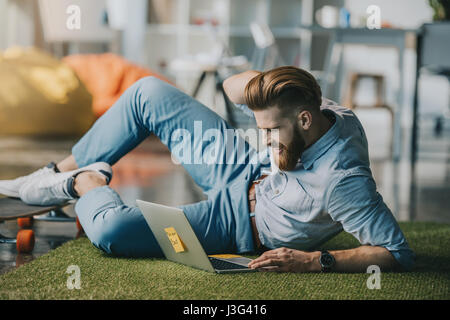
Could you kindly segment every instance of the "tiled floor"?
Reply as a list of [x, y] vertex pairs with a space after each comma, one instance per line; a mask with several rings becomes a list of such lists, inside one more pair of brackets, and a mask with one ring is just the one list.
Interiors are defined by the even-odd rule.
[[[380, 192], [398, 220], [410, 220], [450, 222], [450, 165], [449, 154], [450, 144], [448, 132], [438, 139], [432, 135], [430, 130], [421, 130], [421, 153], [417, 168], [416, 191], [410, 199], [411, 179], [409, 162], [405, 160], [395, 163], [385, 157], [377, 157], [378, 152], [372, 152], [372, 170]], [[204, 198], [202, 192], [180, 166], [173, 164], [166, 148], [155, 139], [149, 138], [143, 143], [113, 166], [114, 176], [111, 185], [119, 193], [126, 204], [133, 205], [138, 198], [169, 205], [176, 205], [198, 201]], [[70, 154], [70, 149], [77, 139], [31, 139], [4, 137], [0, 139], [0, 179], [10, 179], [27, 174], [52, 161], [58, 162]], [[43, 254], [69, 240], [73, 239], [78, 235], [75, 223], [42, 222], [38, 220], [33, 228], [36, 234], [36, 247], [31, 255], [18, 255], [14, 245], [0, 243], [0, 273], [6, 272]], [[14, 237], [18, 229], [16, 221], [9, 221], [0, 224], [0, 233], [6, 236]], [[370, 141], [375, 140], [377, 135], [366, 130]], [[73, 206], [69, 206], [64, 210], [70, 215], [74, 215]], [[411, 214], [411, 203], [416, 203], [415, 210]], [[409, 142], [407, 133], [403, 138]]]

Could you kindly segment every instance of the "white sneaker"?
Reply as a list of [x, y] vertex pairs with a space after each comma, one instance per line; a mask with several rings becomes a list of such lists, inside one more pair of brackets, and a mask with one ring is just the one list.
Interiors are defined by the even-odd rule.
[[59, 173], [42, 179], [38, 177], [27, 182], [19, 189], [19, 196], [25, 203], [33, 205], [56, 205], [78, 198], [73, 186], [76, 175], [82, 172], [89, 171], [94, 171], [105, 176], [108, 185], [112, 177], [112, 168], [108, 163], [102, 162], [98, 162], [72, 171]]
[[28, 175], [24, 176], [11, 180], [0, 180], [0, 194], [2, 194], [11, 197], [15, 197], [20, 198], [19, 192], [20, 187], [21, 188], [23, 184], [37, 177], [40, 177], [44, 180], [46, 176], [51, 176], [56, 174], [55, 167], [55, 163], [51, 162], [50, 164]]

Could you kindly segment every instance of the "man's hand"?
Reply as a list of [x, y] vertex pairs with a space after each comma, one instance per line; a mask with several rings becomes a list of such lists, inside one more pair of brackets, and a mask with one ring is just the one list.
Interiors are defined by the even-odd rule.
[[320, 253], [319, 251], [315, 252], [306, 252], [298, 250], [286, 248], [285, 247], [267, 251], [259, 257], [251, 261], [248, 265], [249, 268], [256, 269], [263, 271], [288, 272], [309, 272], [320, 271], [321, 269], [319, 261]]

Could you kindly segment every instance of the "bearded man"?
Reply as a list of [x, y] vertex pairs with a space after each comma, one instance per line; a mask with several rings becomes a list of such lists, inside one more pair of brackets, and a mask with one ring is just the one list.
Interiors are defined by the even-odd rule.
[[[225, 92], [236, 105], [255, 118], [257, 126], [263, 131], [267, 148], [260, 153], [238, 134], [231, 136], [227, 133], [231, 128], [226, 121], [201, 103], [172, 86], [154, 77], [144, 78], [132, 85], [73, 147], [71, 155], [57, 164], [52, 163], [27, 176], [0, 182], [0, 193], [21, 198], [25, 203], [47, 205], [76, 199], [75, 211], [87, 236], [96, 247], [110, 254], [131, 257], [162, 257], [163, 253], [138, 207], [125, 205], [117, 193], [108, 184], [112, 176], [111, 166], [153, 132], [173, 152], [183, 150], [186, 159], [197, 159], [213, 146], [217, 151], [214, 161], [180, 161], [183, 166], [198, 185], [204, 190], [207, 200], [192, 204], [179, 206], [184, 212], [207, 254], [257, 252], [261, 255], [248, 264], [250, 268], [267, 271], [288, 272], [366, 272], [369, 265], [378, 265], [382, 271], [412, 269], [414, 255], [393, 215], [378, 192], [370, 168], [367, 140], [362, 125], [352, 111], [322, 98], [320, 86], [309, 72], [295, 67], [285, 66], [263, 72], [249, 71], [229, 77], [224, 83]], [[344, 230], [360, 241], [361, 246], [349, 250], [317, 251], [317, 247]], [[202, 130], [218, 130], [220, 139], [207, 139], [196, 133], [195, 124], [201, 123]], [[179, 131], [191, 133], [188, 138], [179, 139]], [[263, 174], [270, 166], [272, 170], [269, 175]]]

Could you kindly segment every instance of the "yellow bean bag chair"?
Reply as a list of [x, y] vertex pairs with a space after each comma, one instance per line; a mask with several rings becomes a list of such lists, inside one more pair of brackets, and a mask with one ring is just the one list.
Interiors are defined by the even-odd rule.
[[95, 120], [92, 110], [92, 96], [81, 82], [75, 73], [69, 66], [47, 54], [35, 48], [11, 48], [3, 52], [0, 51], [0, 135], [81, 135], [89, 129]]

